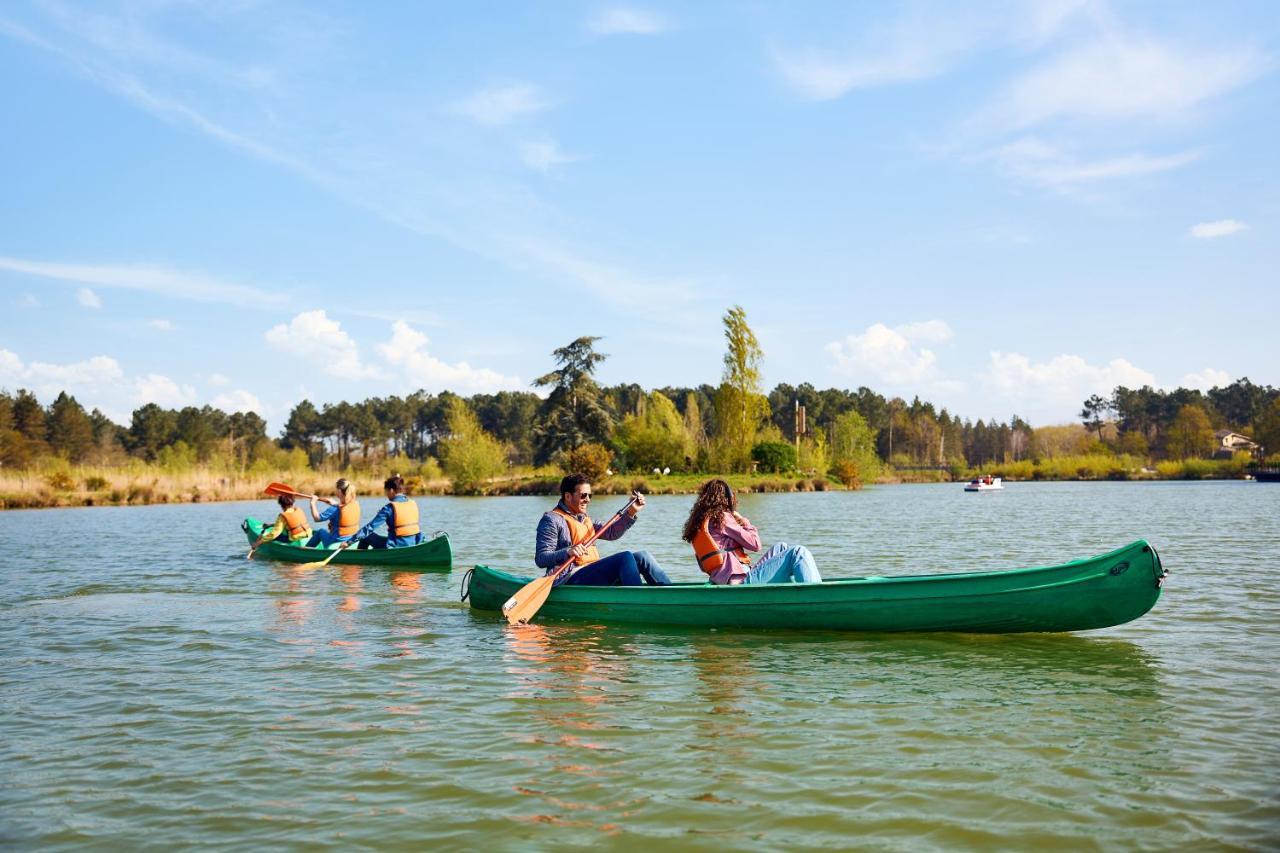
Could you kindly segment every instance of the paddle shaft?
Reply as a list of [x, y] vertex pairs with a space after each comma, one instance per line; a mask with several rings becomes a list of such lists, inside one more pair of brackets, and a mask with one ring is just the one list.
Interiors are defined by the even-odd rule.
[[[529, 622], [544, 602], [556, 580], [573, 565], [576, 557], [570, 556], [555, 572], [536, 579], [527, 584], [519, 590], [503, 605], [502, 610], [510, 625]], [[637, 496], [633, 496], [631, 500], [581, 544], [588, 547], [593, 544], [636, 503]]]

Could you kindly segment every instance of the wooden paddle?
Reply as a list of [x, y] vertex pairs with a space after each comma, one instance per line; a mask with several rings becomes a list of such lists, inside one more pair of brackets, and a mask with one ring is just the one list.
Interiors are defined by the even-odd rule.
[[321, 561], [310, 562], [299, 565], [299, 569], [312, 569], [326, 567], [338, 554], [347, 549], [350, 545], [354, 544], [353, 541], [348, 541], [338, 548], [332, 550], [328, 557]]
[[[502, 611], [511, 625], [527, 624], [539, 610], [547, 598], [555, 582], [574, 562], [575, 558], [571, 557], [554, 572], [534, 580], [524, 586], [503, 604]], [[621, 518], [623, 514], [634, 505], [639, 495], [633, 495], [631, 500], [589, 537], [582, 545], [587, 546], [594, 544], [605, 531]]]
[[327, 503], [333, 503], [330, 499], [311, 494], [296, 491], [292, 487], [282, 483], [272, 482], [264, 490], [264, 494], [275, 496], [286, 495], [314, 500], [318, 500]]

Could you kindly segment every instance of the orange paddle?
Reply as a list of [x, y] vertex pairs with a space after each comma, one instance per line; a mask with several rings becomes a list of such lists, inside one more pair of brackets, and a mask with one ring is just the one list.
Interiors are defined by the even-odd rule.
[[[547, 598], [555, 582], [574, 562], [575, 558], [571, 557], [554, 572], [534, 580], [525, 585], [503, 604], [502, 611], [511, 625], [527, 624], [539, 610]], [[636, 502], [637, 496], [633, 495], [631, 500], [598, 529], [581, 545], [590, 546]]]
[[299, 569], [312, 569], [325, 567], [340, 553], [348, 548], [354, 541], [349, 541], [338, 548], [332, 550], [328, 557], [321, 561], [310, 562], [299, 565]]
[[304, 493], [294, 490], [292, 487], [282, 483], [272, 482], [264, 490], [264, 494], [273, 496], [286, 495], [311, 499], [318, 499], [316, 495]]

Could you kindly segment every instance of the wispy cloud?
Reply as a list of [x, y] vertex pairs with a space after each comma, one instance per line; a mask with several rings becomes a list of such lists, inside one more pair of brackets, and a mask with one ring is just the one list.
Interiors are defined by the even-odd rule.
[[1138, 152], [1115, 157], [1083, 161], [1041, 139], [1028, 137], [1015, 140], [994, 150], [989, 156], [997, 162], [1003, 172], [1041, 186], [1058, 189], [1114, 178], [1133, 177], [1177, 169], [1192, 163], [1200, 156], [1199, 152], [1187, 151], [1160, 156], [1152, 156]]
[[1245, 223], [1232, 219], [1224, 219], [1215, 221], [1196, 224], [1189, 229], [1190, 236], [1201, 239], [1214, 239], [1232, 235], [1244, 230], [1248, 227]]
[[173, 331], [177, 328], [170, 320], [164, 319], [153, 319], [147, 322], [149, 326], [160, 331], [169, 332]]
[[102, 302], [99, 296], [90, 289], [86, 287], [82, 287], [77, 292], [77, 303], [83, 307], [91, 309], [100, 309], [102, 306]]
[[140, 404], [152, 403], [167, 408], [178, 408], [194, 404], [197, 400], [196, 390], [190, 385], [181, 384], [164, 375], [152, 373], [135, 379], [133, 399]]
[[211, 401], [211, 405], [228, 413], [243, 412], [254, 412], [260, 415], [267, 415], [267, 410], [258, 397], [249, 391], [242, 389], [238, 389], [233, 391], [215, 396]]
[[588, 30], [598, 35], [617, 35], [621, 34], [640, 35], [654, 35], [665, 31], [669, 27], [664, 19], [655, 13], [633, 8], [613, 7], [600, 11], [589, 20], [587, 26]]
[[542, 173], [548, 173], [560, 166], [577, 161], [580, 157], [568, 154], [561, 150], [557, 142], [549, 137], [543, 139], [525, 142], [520, 147], [521, 160], [531, 168]]
[[70, 264], [0, 256], [0, 270], [72, 283], [90, 284], [100, 287], [142, 291], [168, 297], [245, 307], [285, 303], [288, 299], [284, 295], [222, 280], [197, 272], [180, 271], [161, 266], [139, 265]]
[[519, 82], [482, 89], [455, 104], [457, 111], [477, 122], [486, 125], [505, 125], [540, 113], [550, 108], [551, 102], [539, 87], [529, 83]]
[[1015, 131], [1056, 119], [1104, 121], [1182, 120], [1191, 109], [1257, 78], [1269, 65], [1259, 51], [1247, 45], [1224, 49], [1206, 49], [1182, 46], [1114, 29], [1085, 44], [1073, 46], [1016, 78], [976, 120]]

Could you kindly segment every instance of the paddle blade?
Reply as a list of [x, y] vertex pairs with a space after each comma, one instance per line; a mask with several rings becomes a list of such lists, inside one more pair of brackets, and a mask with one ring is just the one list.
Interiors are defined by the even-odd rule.
[[552, 588], [554, 581], [554, 575], [546, 575], [532, 581], [524, 586], [502, 605], [502, 611], [511, 625], [528, 623], [539, 610], [547, 598]]
[[264, 490], [264, 494], [273, 496], [286, 495], [295, 495], [300, 494], [290, 486], [277, 482], [270, 482]]

